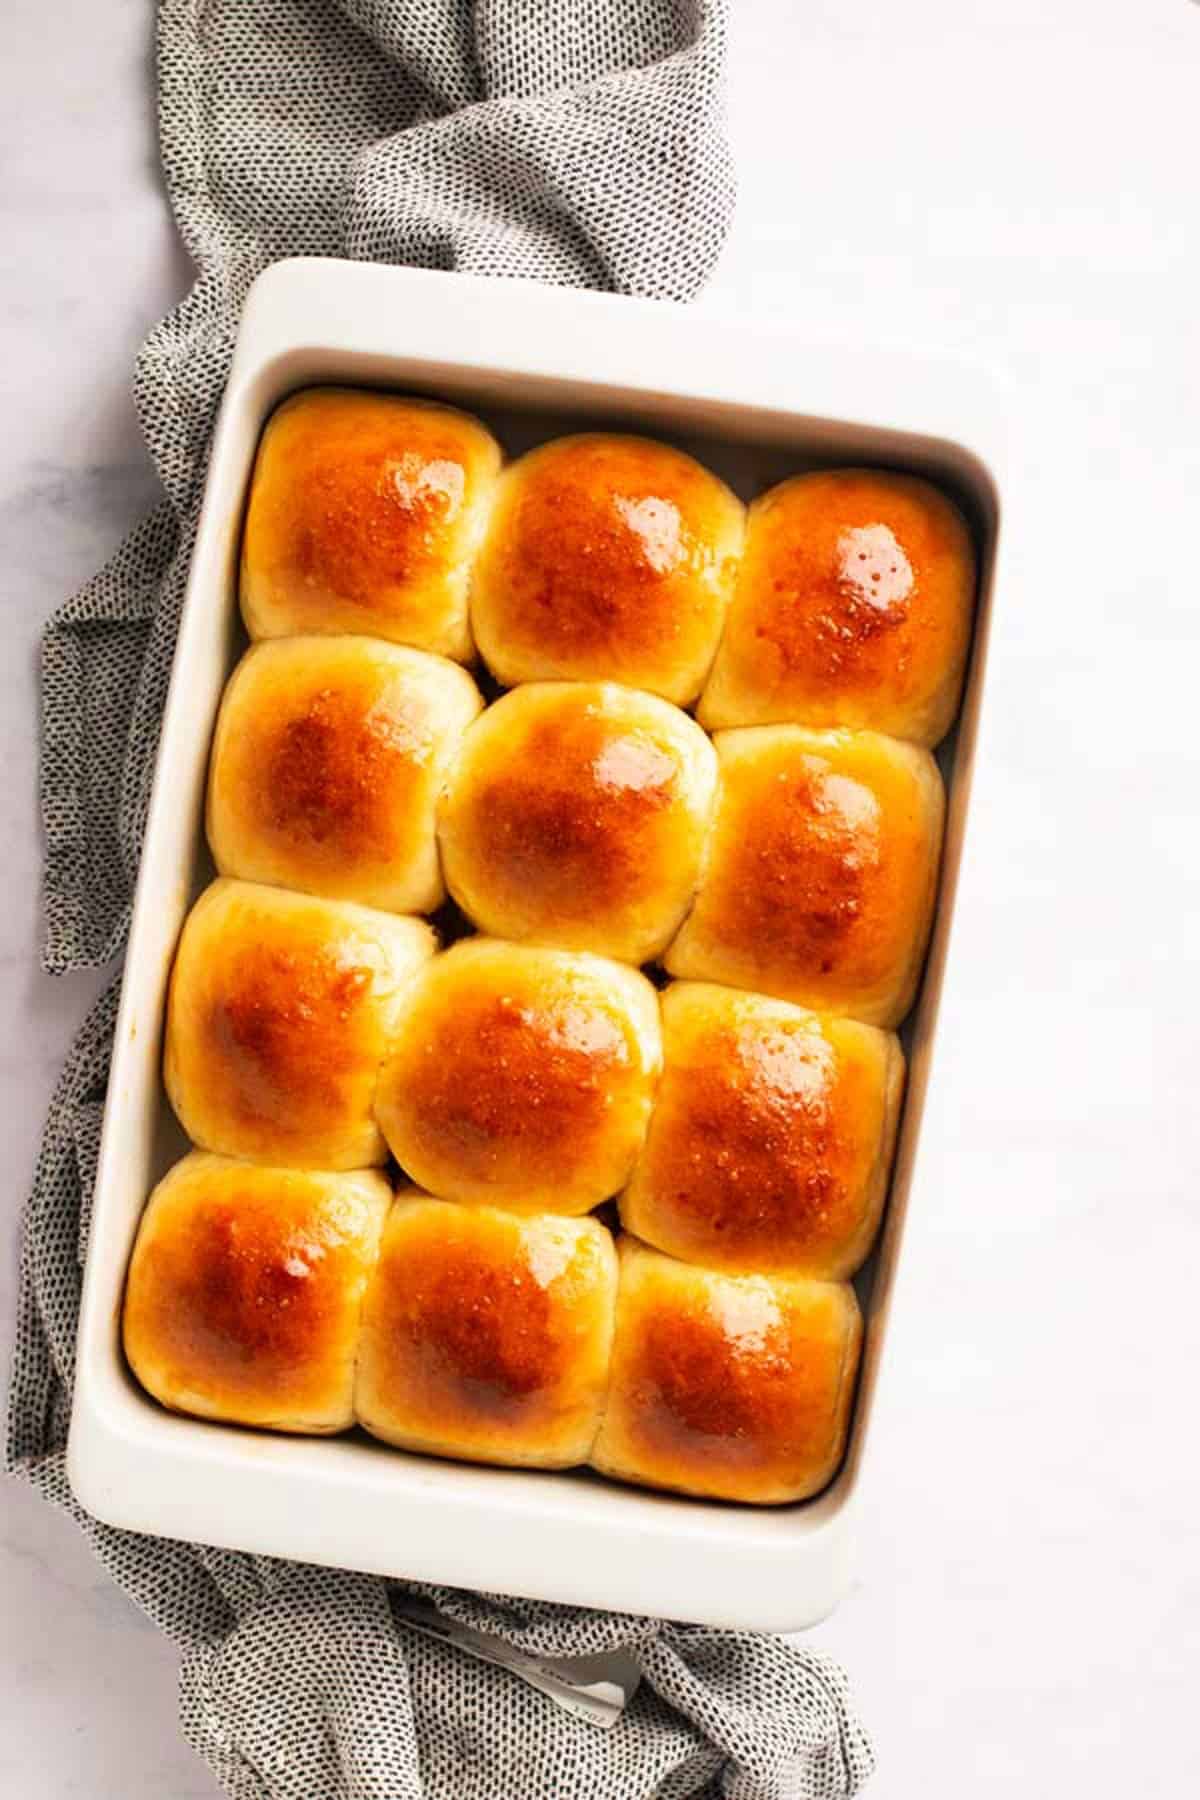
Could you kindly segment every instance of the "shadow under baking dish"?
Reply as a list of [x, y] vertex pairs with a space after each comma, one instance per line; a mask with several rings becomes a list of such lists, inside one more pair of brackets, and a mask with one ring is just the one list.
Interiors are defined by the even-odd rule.
[[[185, 1539], [362, 1570], [734, 1626], [794, 1630], [833, 1608], [850, 1582], [852, 1519], [914, 1163], [945, 966], [975, 745], [998, 540], [1003, 422], [989, 383], [961, 365], [808, 346], [788, 334], [741, 328], [675, 309], [519, 283], [312, 260], [278, 264], [259, 280], [247, 305], [214, 445], [163, 727], [131, 933], [92, 1215], [68, 1463], [77, 1498], [105, 1522]], [[438, 1460], [379, 1445], [362, 1433], [303, 1439], [195, 1420], [163, 1410], [132, 1379], [119, 1346], [124, 1271], [147, 1192], [187, 1147], [159, 1079], [163, 1009], [173, 948], [188, 906], [214, 873], [202, 835], [208, 749], [223, 684], [246, 643], [236, 604], [237, 553], [247, 487], [262, 423], [295, 389], [327, 382], [396, 389], [456, 403], [484, 418], [511, 456], [562, 432], [600, 428], [646, 432], [691, 452], [747, 499], [792, 472], [856, 461], [926, 474], [955, 496], [971, 523], [981, 564], [974, 639], [959, 725], [938, 753], [949, 800], [936, 918], [919, 1000], [901, 1032], [910, 1070], [887, 1208], [877, 1248], [855, 1281], [866, 1325], [863, 1356], [846, 1457], [833, 1482], [813, 1501], [762, 1509], [632, 1488], [582, 1471], [551, 1473]]]

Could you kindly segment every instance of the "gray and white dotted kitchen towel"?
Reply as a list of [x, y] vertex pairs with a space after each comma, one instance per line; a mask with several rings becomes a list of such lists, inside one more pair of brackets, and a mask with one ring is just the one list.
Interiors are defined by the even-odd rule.
[[[166, 497], [102, 573], [58, 612], [45, 634], [43, 804], [47, 846], [45, 967], [60, 973], [107, 962], [123, 950], [163, 703], [213, 423], [245, 294], [258, 271], [280, 255], [327, 254], [597, 287], [683, 301], [710, 272], [730, 221], [733, 187], [721, 116], [726, 0], [160, 0], [158, 27], [161, 148], [169, 196], [198, 277], [186, 299], [150, 334], [137, 363], [136, 404]], [[182, 1648], [182, 1728], [229, 1795], [242, 1800], [824, 1800], [857, 1792], [873, 1761], [836, 1665], [782, 1640], [425, 1587], [415, 1590], [451, 1616], [540, 1655], [572, 1656], [624, 1645], [635, 1653], [645, 1679], [611, 1732], [574, 1719], [523, 1682], [413, 1631], [393, 1610], [404, 1584], [117, 1532], [91, 1519], [73, 1502], [63, 1468], [83, 1253], [116, 1004], [116, 985], [86, 1021], [52, 1104], [24, 1229], [21, 1297], [8, 1426], [6, 1465], [75, 1517], [113, 1577]]]

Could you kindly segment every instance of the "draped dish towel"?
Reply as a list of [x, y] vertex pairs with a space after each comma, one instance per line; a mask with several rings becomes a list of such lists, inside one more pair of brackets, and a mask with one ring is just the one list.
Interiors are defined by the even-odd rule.
[[[213, 424], [244, 298], [257, 272], [280, 255], [324, 254], [546, 280], [684, 301], [699, 289], [719, 252], [732, 210], [732, 178], [721, 122], [725, 0], [161, 0], [158, 23], [161, 148], [170, 202], [199, 276], [187, 297], [150, 335], [138, 359], [135, 401], [166, 497], [102, 572], [58, 613], [45, 633], [43, 807], [47, 843], [45, 967], [66, 972], [118, 958], [124, 945], [161, 717]], [[781, 1639], [429, 1588], [138, 1536], [99, 1525], [72, 1501], [64, 1470], [80, 1280], [117, 996], [115, 984], [83, 1027], [54, 1097], [25, 1224], [21, 1295], [7, 1443], [7, 1465], [75, 1517], [113, 1578], [182, 1648], [182, 1728], [228, 1794], [243, 1800], [662, 1800], [822, 1800], [857, 1792], [872, 1762], [837, 1666]], [[611, 1731], [572, 1717], [521, 1680], [411, 1629], [394, 1610], [402, 1591], [418, 1591], [449, 1616], [539, 1655], [573, 1656], [626, 1646], [644, 1679]]]

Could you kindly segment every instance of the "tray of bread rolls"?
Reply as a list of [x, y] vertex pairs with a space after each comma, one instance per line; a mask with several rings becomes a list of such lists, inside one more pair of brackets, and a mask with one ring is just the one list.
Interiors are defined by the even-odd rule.
[[88, 1250], [69, 1473], [83, 1504], [112, 1523], [329, 1564], [722, 1623], [799, 1626], [829, 1610], [849, 1581], [853, 1503], [914, 1159], [961, 844], [998, 531], [999, 426], [987, 382], [899, 357], [811, 355], [788, 339], [613, 298], [337, 263], [292, 262], [262, 277], [248, 304], [216, 437], [164, 723], [133, 918]]

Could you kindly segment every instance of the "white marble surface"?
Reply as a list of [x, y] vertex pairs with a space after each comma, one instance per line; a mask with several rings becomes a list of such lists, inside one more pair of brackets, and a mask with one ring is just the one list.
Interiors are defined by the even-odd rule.
[[[1171, 0], [739, 0], [733, 116], [742, 177], [740, 222], [705, 307], [785, 317], [820, 336], [954, 345], [1011, 372], [1020, 458], [975, 819], [938, 1069], [869, 1477], [860, 1582], [815, 1641], [845, 1659], [879, 1743], [875, 1800], [988, 1800], [1086, 1793], [1090, 1800], [1176, 1800], [1200, 1786], [1200, 1752], [1192, 1712], [1200, 1669], [1200, 1500], [1195, 1393], [1200, 1348], [1197, 1058], [1200, 740], [1195, 699], [1200, 640], [1200, 207], [1197, 202], [1200, 6]], [[112, 549], [152, 492], [128, 391], [138, 337], [189, 278], [156, 183], [145, 0], [7, 0], [0, 122], [0, 496], [6, 653], [0, 666], [0, 841], [6, 846], [0, 956], [4, 1017], [1, 1159], [8, 1206], [0, 1306], [11, 1317], [17, 1216], [54, 1072], [98, 980], [51, 983], [37, 973], [39, 847], [35, 787], [35, 647], [42, 618]], [[175, 1735], [173, 1652], [105, 1581], [70, 1528], [12, 1485], [0, 1490], [0, 1792], [65, 1800], [212, 1800], [216, 1788]]]

